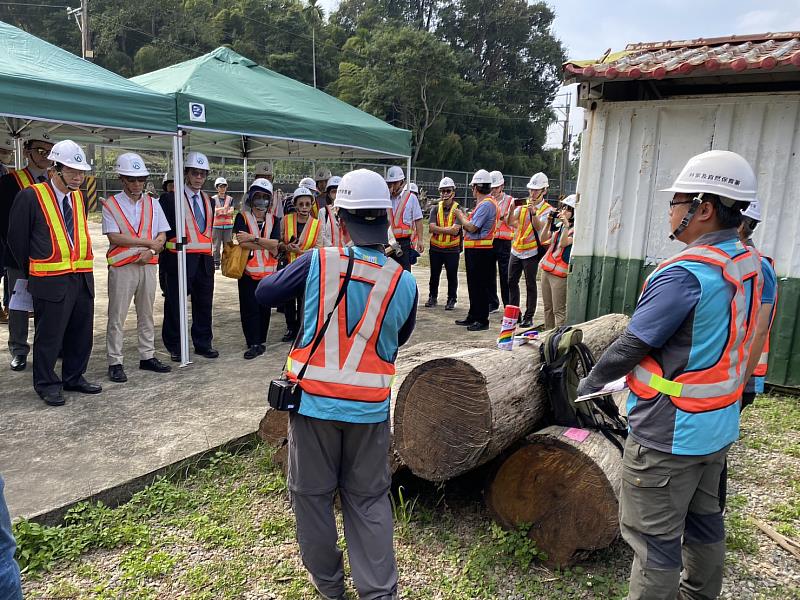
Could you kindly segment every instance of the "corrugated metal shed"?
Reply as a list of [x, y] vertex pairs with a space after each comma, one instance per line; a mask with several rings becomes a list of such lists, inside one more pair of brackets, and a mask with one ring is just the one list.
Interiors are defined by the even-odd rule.
[[[689, 157], [712, 148], [734, 150], [748, 159], [757, 171], [763, 219], [754, 238], [761, 251], [775, 258], [779, 281], [778, 315], [773, 329], [768, 382], [781, 385], [800, 386], [800, 189], [800, 72], [796, 80], [784, 79], [761, 92], [757, 79], [747, 79], [746, 72], [736, 74], [736, 79], [706, 79], [696, 88], [675, 79], [668, 89], [652, 82], [607, 82], [599, 88], [585, 81], [583, 99], [588, 124], [583, 135], [578, 190], [580, 197], [569, 287], [568, 312], [570, 323], [610, 312], [632, 312], [645, 275], [660, 261], [674, 254], [683, 245], [669, 241], [668, 204], [671, 194], [657, 191], [669, 186]], [[697, 93], [676, 93], [689, 88]], [[724, 93], [744, 89], [747, 93]]]

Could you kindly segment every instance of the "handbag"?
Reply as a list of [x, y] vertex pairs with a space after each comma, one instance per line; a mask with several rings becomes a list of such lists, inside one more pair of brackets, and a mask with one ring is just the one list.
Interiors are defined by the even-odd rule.
[[[324, 337], [332, 317], [338, 306], [345, 296], [347, 287], [352, 275], [354, 260], [354, 253], [350, 249], [345, 277], [340, 287], [337, 298], [323, 325], [313, 341], [308, 359], [298, 374], [294, 382], [285, 377], [270, 381], [267, 397], [269, 405], [276, 410], [292, 412], [297, 411], [300, 405], [302, 390], [299, 383], [303, 378], [311, 359]], [[294, 349], [300, 334], [292, 345], [290, 352]]]
[[221, 271], [224, 276], [236, 279], [240, 279], [244, 273], [244, 271], [250, 256], [250, 250], [245, 248], [234, 239], [224, 243], [221, 261]]

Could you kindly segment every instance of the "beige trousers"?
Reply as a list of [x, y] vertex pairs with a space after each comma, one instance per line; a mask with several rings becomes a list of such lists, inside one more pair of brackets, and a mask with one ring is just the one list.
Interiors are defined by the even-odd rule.
[[109, 366], [123, 363], [124, 326], [132, 300], [134, 301], [137, 318], [138, 352], [141, 360], [147, 360], [155, 356], [153, 307], [158, 279], [157, 272], [157, 265], [152, 264], [143, 265], [129, 264], [119, 267], [109, 267], [108, 282], [108, 292], [109, 298], [107, 336], [107, 353]]
[[545, 329], [549, 330], [563, 325], [566, 317], [566, 309], [567, 277], [559, 277], [545, 271], [541, 271], [541, 281], [542, 299], [544, 310]]

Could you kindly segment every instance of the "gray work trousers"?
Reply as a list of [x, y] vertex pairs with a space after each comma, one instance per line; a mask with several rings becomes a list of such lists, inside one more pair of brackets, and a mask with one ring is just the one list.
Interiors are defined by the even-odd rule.
[[221, 261], [221, 249], [223, 244], [232, 240], [233, 230], [232, 228], [212, 228], [213, 258], [215, 265], [219, 265]]
[[[30, 352], [31, 348], [28, 342], [29, 328], [29, 317], [26, 311], [9, 310], [8, 324], [9, 330], [8, 346], [11, 357], [21, 355], [27, 356]], [[12, 293], [18, 279], [25, 279], [24, 271], [10, 267], [6, 269], [6, 275], [8, 282], [10, 292]]]
[[391, 479], [388, 462], [390, 434], [388, 421], [374, 424], [361, 424], [315, 419], [291, 412], [289, 420], [288, 484], [297, 525], [297, 537], [303, 562], [318, 590], [329, 597], [339, 597], [345, 590], [342, 550], [337, 546], [338, 536], [334, 513], [334, 494], [339, 491], [351, 572], [360, 600], [390, 600], [396, 596], [398, 575], [393, 544], [393, 522], [389, 490]]
[[722, 586], [725, 545], [724, 522], [718, 495], [720, 477], [729, 446], [712, 454], [700, 456], [675, 455], [640, 446], [630, 435], [626, 441], [623, 462], [623, 478], [620, 497], [620, 522], [622, 535], [634, 551], [628, 599], [633, 600], [710, 600], [718, 597]]

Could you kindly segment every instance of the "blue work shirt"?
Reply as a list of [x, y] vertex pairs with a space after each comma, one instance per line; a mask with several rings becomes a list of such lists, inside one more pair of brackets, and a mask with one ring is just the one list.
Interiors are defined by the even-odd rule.
[[[638, 303], [628, 328], [629, 332], [653, 348], [650, 353], [663, 368], [665, 378], [671, 379], [683, 372], [709, 368], [718, 362], [728, 340], [728, 326], [733, 288], [720, 274], [719, 269], [705, 263], [683, 260], [670, 265], [651, 278]], [[679, 409], [667, 395], [659, 394], [651, 399], [644, 399], [631, 392], [627, 404], [630, 435], [642, 446], [677, 455], [705, 455], [718, 451], [738, 439], [739, 427], [739, 402], [710, 412], [690, 413]], [[733, 256], [743, 253], [743, 248], [734, 229], [704, 235], [692, 245], [713, 245]], [[751, 303], [752, 286], [745, 286], [747, 306]]]
[[[774, 318], [777, 295], [777, 275], [772, 265], [767, 258], [762, 257], [761, 261], [763, 280], [763, 285], [761, 301], [761, 305], [773, 305], [771, 317]], [[745, 388], [745, 393], [764, 393], [765, 377], [753, 375], [747, 382]], [[758, 352], [760, 355], [761, 350], [753, 348], [752, 352]]]
[[[319, 280], [320, 272], [319, 249], [303, 255], [284, 269], [261, 280], [256, 291], [256, 299], [261, 305], [276, 306], [305, 293], [301, 345], [311, 344], [317, 331], [317, 318], [319, 311]], [[410, 272], [403, 272], [394, 294], [388, 305], [377, 343], [378, 354], [385, 361], [394, 361], [399, 347], [406, 343], [414, 329], [417, 301], [416, 281]], [[298, 414], [314, 418], [359, 423], [377, 423], [385, 421], [389, 414], [389, 395], [383, 402], [360, 402], [338, 398], [313, 395], [303, 390]], [[364, 313], [371, 288], [371, 284], [351, 279], [343, 303], [347, 310], [347, 324], [350, 331], [357, 325]], [[383, 265], [389, 259], [381, 252], [372, 248], [352, 247], [356, 258]]]
[[496, 208], [493, 202], [486, 200], [481, 202], [473, 212], [469, 220], [474, 225], [480, 229], [471, 233], [464, 230], [465, 239], [477, 240], [486, 238], [495, 223], [496, 217]]

